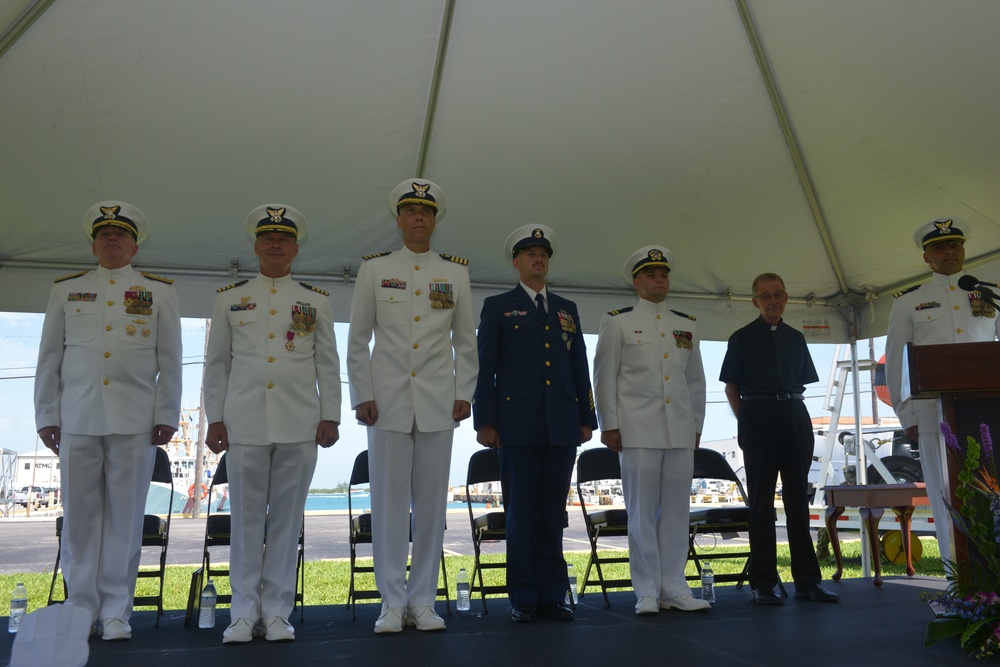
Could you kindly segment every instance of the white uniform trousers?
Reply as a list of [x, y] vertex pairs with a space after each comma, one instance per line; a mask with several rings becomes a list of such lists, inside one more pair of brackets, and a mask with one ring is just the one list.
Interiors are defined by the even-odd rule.
[[[372, 511], [373, 552], [376, 583], [383, 601], [389, 608], [433, 606], [436, 595], [447, 509], [447, 487], [454, 431], [423, 432], [400, 433], [368, 428], [370, 492]], [[413, 547], [408, 581], [406, 574], [407, 555], [411, 531], [410, 518], [411, 506]]]
[[693, 471], [693, 449], [658, 449], [625, 447], [620, 455], [623, 491], [628, 513], [628, 523], [631, 577], [637, 598], [648, 597], [664, 600], [690, 594], [690, 588], [684, 576], [687, 559], [690, 498], [690, 487]]
[[287, 620], [293, 610], [296, 585], [296, 556], [298, 539], [303, 519], [304, 507], [317, 459], [317, 445], [312, 441], [300, 443], [259, 445], [230, 444], [227, 460], [232, 527], [230, 563], [232, 595], [230, 619], [246, 618], [254, 622], [274, 615]]
[[914, 413], [918, 420], [920, 462], [928, 495], [941, 557], [954, 560], [954, 556], [951, 552], [951, 529], [952, 523], [945, 496], [945, 478], [947, 469], [944, 460], [945, 454], [940, 426], [943, 420], [940, 409], [940, 402], [935, 399], [917, 399], [913, 401]]
[[147, 495], [155, 459], [155, 449], [151, 444], [151, 434], [92, 436], [63, 433], [60, 444], [60, 465], [62, 473], [62, 497], [64, 508], [61, 563], [69, 595], [67, 604], [88, 609], [94, 622], [107, 618], [118, 618], [127, 622], [131, 615], [138, 568], [141, 554], [141, 532]]

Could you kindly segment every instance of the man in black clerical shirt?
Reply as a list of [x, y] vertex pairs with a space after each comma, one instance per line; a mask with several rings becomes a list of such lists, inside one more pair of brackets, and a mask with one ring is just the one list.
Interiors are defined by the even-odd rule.
[[763, 273], [753, 281], [753, 303], [761, 313], [760, 317], [731, 335], [720, 375], [728, 400], [738, 421], [738, 442], [744, 453], [750, 509], [750, 583], [754, 602], [771, 605], [782, 604], [784, 600], [774, 592], [778, 581], [776, 558], [776, 539], [773, 501], [777, 477], [780, 473], [796, 598], [827, 602], [839, 601], [839, 596], [821, 585], [821, 575], [810, 532], [808, 498], [808, 476], [813, 450], [812, 426], [803, 398], [804, 385], [819, 380], [802, 333], [785, 324], [782, 318], [788, 298], [783, 280], [775, 273]]

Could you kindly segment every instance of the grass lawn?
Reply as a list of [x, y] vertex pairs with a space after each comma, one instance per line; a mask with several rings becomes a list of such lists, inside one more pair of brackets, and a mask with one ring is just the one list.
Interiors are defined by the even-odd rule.
[[[346, 604], [350, 579], [349, 562], [345, 560], [322, 560], [305, 562], [305, 605], [327, 605]], [[0, 610], [9, 610], [9, 596], [16, 582], [23, 581], [29, 592], [29, 611], [45, 605], [47, 601], [51, 574], [32, 574], [0, 575]], [[186, 609], [192, 567], [167, 567], [164, 592], [164, 609]], [[940, 560], [936, 540], [922, 540], [923, 556], [914, 566], [920, 575], [944, 577], [944, 571]], [[860, 555], [861, 543], [857, 540], [843, 542], [844, 578], [860, 578], [862, 574]], [[446, 561], [449, 585], [454, 599], [455, 582], [459, 569], [464, 567], [471, 577], [473, 556], [447, 556]], [[567, 561], [574, 564], [579, 585], [581, 585], [589, 556], [588, 550], [565, 553]], [[790, 559], [787, 544], [778, 544], [778, 567], [782, 581], [791, 582]], [[743, 567], [741, 563], [719, 559], [712, 562], [715, 573], [737, 572]], [[605, 578], [628, 577], [627, 564], [603, 566]], [[156, 579], [139, 580], [137, 594], [155, 594]], [[371, 573], [358, 575], [355, 585], [361, 590], [374, 587], [374, 577]], [[904, 567], [883, 561], [883, 576], [905, 575]], [[820, 560], [824, 579], [829, 580], [836, 568], [832, 558]], [[486, 583], [502, 584], [503, 570], [486, 571]], [[219, 593], [229, 593], [228, 581], [215, 582]], [[502, 554], [483, 558], [489, 561], [502, 561]], [[694, 565], [688, 562], [688, 574], [695, 574]], [[718, 547], [717, 552], [733, 551], [725, 547]], [[592, 579], [596, 580], [596, 574], [592, 572]]]

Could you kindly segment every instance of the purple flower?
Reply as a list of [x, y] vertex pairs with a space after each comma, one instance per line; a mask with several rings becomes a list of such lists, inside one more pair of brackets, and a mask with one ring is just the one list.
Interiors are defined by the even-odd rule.
[[946, 445], [956, 454], [961, 456], [963, 453], [960, 447], [956, 436], [951, 430], [949, 425], [945, 422], [941, 422], [940, 426]]
[[987, 424], [980, 424], [980, 436], [983, 449], [987, 457], [987, 460], [992, 460], [993, 454], [993, 445], [989, 428]]

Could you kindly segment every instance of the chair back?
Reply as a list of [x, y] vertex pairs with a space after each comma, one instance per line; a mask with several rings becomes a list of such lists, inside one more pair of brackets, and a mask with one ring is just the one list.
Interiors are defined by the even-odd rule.
[[713, 450], [700, 448], [695, 450], [694, 456], [693, 479], [718, 479], [733, 482], [744, 499], [748, 498], [742, 483], [740, 479], [721, 453]]
[[211, 486], [213, 487], [217, 485], [228, 484], [227, 469], [227, 455], [225, 452], [219, 460], [216, 470], [211, 480]]
[[156, 449], [154, 465], [151, 481], [154, 482], [173, 485], [173, 479], [169, 457], [165, 449], [158, 447]]
[[577, 484], [601, 480], [621, 479], [621, 472], [619, 454], [606, 447], [595, 447], [581, 452], [577, 462]]
[[472, 456], [469, 461], [466, 484], [467, 487], [476, 484], [487, 482], [500, 481], [500, 470], [499, 455], [497, 449], [482, 449], [475, 452]]
[[353, 486], [358, 485], [370, 483], [369, 475], [368, 454], [367, 449], [359, 453], [355, 460], [350, 479], [349, 486]]

